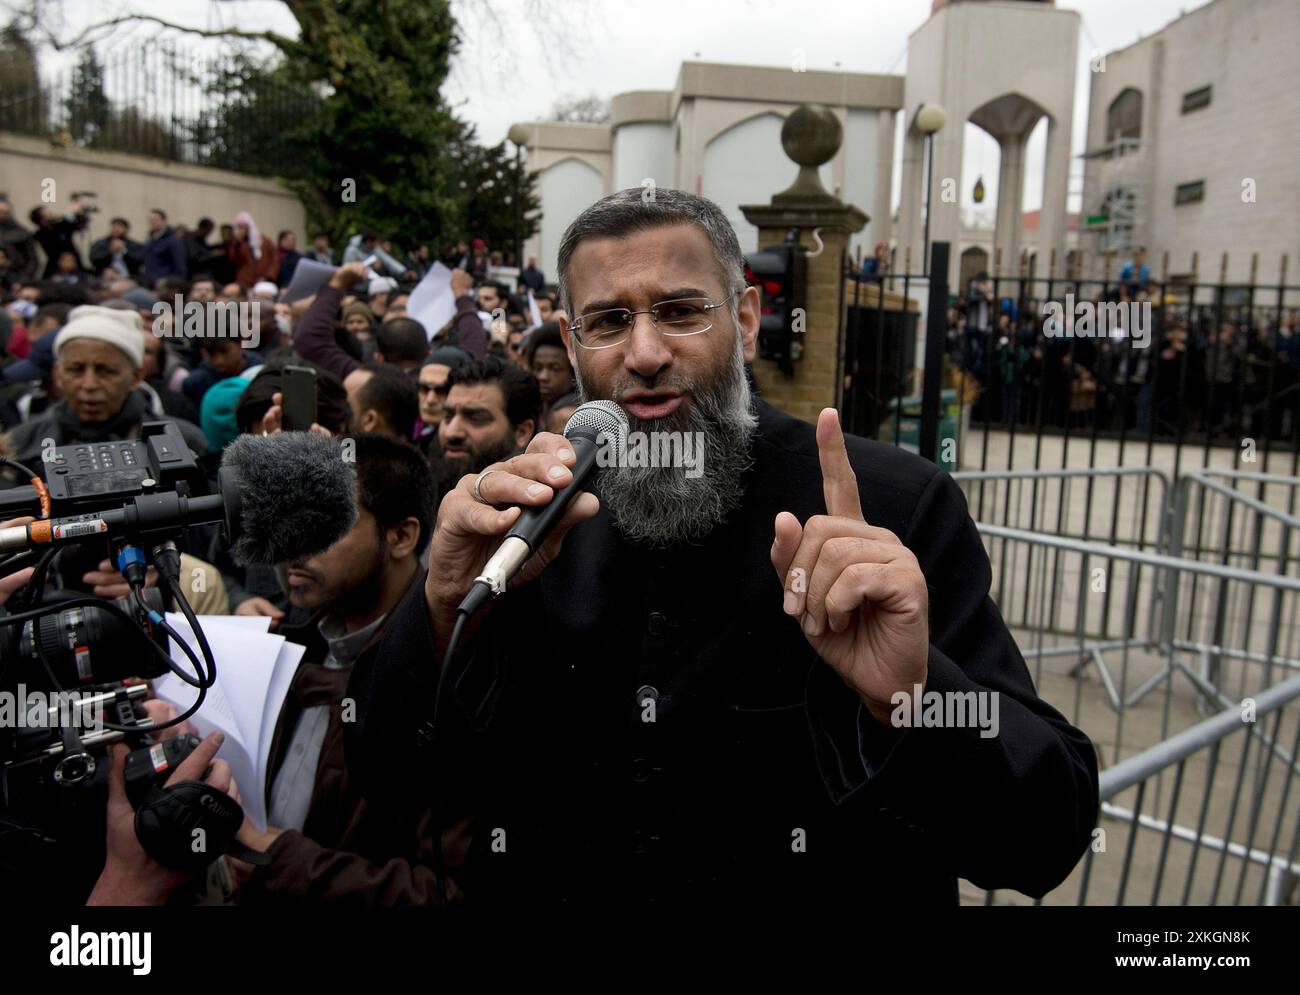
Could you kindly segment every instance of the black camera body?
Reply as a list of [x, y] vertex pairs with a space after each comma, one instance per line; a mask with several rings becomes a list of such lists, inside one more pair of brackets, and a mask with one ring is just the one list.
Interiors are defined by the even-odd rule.
[[52, 449], [43, 458], [47, 487], [51, 504], [61, 517], [86, 511], [98, 511], [119, 505], [125, 500], [149, 493], [177, 491], [191, 492], [204, 481], [197, 462], [174, 421], [143, 422], [139, 439], [76, 444]]
[[[173, 564], [180, 563], [174, 545], [195, 521], [211, 523], [221, 497], [208, 496], [207, 478], [174, 422], [145, 422], [137, 439], [67, 445], [42, 453], [44, 482], [0, 492], [0, 519], [18, 515], [42, 515], [26, 534], [27, 549], [45, 549], [44, 567], [57, 563], [65, 589], [47, 592], [42, 582], [18, 592], [0, 612], [0, 717], [0, 767], [0, 865], [21, 874], [28, 865], [48, 871], [53, 863], [78, 865], [63, 872], [63, 897], [77, 896], [103, 863], [109, 744], [124, 742], [133, 749], [127, 766], [128, 793], [138, 804], [198, 743], [187, 735], [152, 744], [145, 737], [152, 725], [141, 706], [149, 688], [138, 680], [164, 674], [169, 641], [160, 623], [168, 605], [162, 588], [145, 587], [138, 598], [95, 599], [71, 582], [124, 546], [134, 547], [142, 579], [146, 551], [169, 548]], [[24, 541], [22, 527], [0, 531], [11, 543]]]

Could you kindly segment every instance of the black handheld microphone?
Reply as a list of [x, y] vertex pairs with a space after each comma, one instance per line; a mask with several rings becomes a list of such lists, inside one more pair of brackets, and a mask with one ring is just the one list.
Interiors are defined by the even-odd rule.
[[572, 445], [575, 455], [571, 483], [556, 492], [548, 505], [526, 508], [474, 583], [459, 607], [458, 614], [472, 615], [492, 598], [504, 592], [509, 582], [544, 542], [576, 496], [584, 490], [595, 476], [598, 456], [602, 447], [613, 446], [619, 452], [625, 447], [628, 427], [625, 414], [617, 402], [596, 399], [579, 406], [566, 424], [564, 434]]

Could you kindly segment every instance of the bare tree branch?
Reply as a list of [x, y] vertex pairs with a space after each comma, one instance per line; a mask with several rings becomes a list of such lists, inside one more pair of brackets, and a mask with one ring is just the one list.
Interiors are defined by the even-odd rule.
[[295, 53], [299, 44], [296, 40], [272, 31], [253, 32], [230, 28], [208, 30], [181, 25], [151, 15], [131, 14], [111, 18], [88, 26], [71, 39], [61, 39], [50, 29], [42, 27], [42, 31], [51, 47], [57, 51], [75, 48], [87, 42], [98, 32], [124, 24], [151, 23], [165, 29], [208, 38], [233, 38], [268, 42], [287, 54]]

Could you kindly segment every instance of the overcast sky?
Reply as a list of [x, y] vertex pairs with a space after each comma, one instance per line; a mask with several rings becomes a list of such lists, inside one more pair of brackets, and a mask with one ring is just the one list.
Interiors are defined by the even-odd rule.
[[[593, 94], [605, 98], [630, 89], [672, 89], [684, 59], [788, 67], [795, 49], [803, 50], [808, 68], [878, 73], [905, 73], [907, 38], [929, 15], [932, 0], [607, 0], [452, 0], [465, 40], [444, 93], [464, 117], [477, 125], [481, 141], [492, 144], [504, 138], [511, 123], [545, 118], [557, 99]], [[1093, 51], [1108, 52], [1128, 45], [1202, 3], [1198, 0], [1060, 0], [1056, 6], [1076, 10], [1082, 16], [1072, 150], [1082, 152], [1088, 95], [1088, 60]], [[191, 26], [213, 28], [225, 26], [296, 33], [296, 23], [279, 0], [61, 0], [70, 27], [118, 13], [146, 13]], [[996, 196], [997, 152], [993, 142], [970, 125], [962, 189], [962, 202], [969, 202], [975, 175], [983, 175], [990, 205]], [[1033, 208], [1040, 202], [1042, 133], [1029, 148], [1025, 205]], [[115, 46], [151, 36], [157, 29], [142, 26], [115, 38]], [[1071, 172], [1082, 175], [1077, 159]]]

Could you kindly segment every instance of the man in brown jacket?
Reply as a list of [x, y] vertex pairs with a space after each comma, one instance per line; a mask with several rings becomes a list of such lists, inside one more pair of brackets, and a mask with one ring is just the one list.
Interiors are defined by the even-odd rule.
[[[259, 833], [247, 823], [239, 836], [247, 845], [270, 854], [271, 864], [252, 870], [241, 891], [241, 901], [329, 902], [368, 905], [425, 904], [459, 896], [455, 883], [444, 881], [443, 854], [435, 843], [424, 791], [411, 791], [411, 803], [389, 802], [381, 809], [362, 800], [347, 772], [344, 757], [344, 727], [355, 718], [355, 706], [345, 695], [353, 665], [375, 651], [392, 608], [423, 574], [419, 559], [433, 529], [435, 486], [427, 462], [412, 446], [378, 435], [357, 435], [355, 449], [359, 516], [351, 531], [322, 554], [284, 564], [291, 603], [312, 613], [310, 622], [280, 631], [308, 647], [283, 704], [272, 743], [267, 790], [268, 830]], [[464, 848], [464, 823], [444, 831], [442, 843], [453, 874]]]

